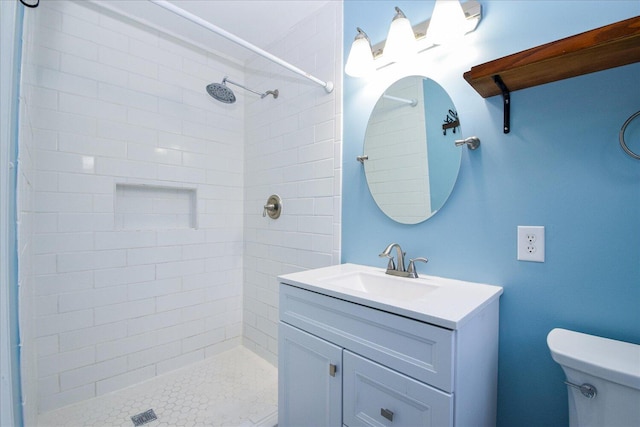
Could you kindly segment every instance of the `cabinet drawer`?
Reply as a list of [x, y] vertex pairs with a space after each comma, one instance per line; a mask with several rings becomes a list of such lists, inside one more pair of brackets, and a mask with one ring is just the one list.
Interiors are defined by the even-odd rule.
[[305, 290], [282, 283], [280, 287], [280, 320], [382, 364], [447, 392], [452, 392], [453, 382], [453, 352], [454, 332], [450, 330], [382, 311]]
[[343, 356], [343, 394], [344, 398], [343, 413], [343, 424], [349, 427], [370, 426], [444, 427], [452, 425], [453, 397], [448, 394], [345, 350]]

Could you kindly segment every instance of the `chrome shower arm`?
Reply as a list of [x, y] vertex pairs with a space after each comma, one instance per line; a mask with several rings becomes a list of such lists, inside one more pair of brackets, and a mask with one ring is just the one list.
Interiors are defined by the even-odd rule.
[[226, 77], [225, 76], [222, 82], [223, 84], [228, 83], [229, 83], [244, 89], [260, 96], [263, 98], [268, 94], [256, 91], [240, 84], [230, 80]]

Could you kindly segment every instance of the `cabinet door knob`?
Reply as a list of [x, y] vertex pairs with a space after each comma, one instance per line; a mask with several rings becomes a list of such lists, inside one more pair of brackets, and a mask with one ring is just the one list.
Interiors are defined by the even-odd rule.
[[333, 364], [330, 364], [329, 367], [329, 372], [330, 376], [334, 377], [336, 376], [337, 366]]
[[391, 411], [387, 409], [383, 408], [381, 408], [381, 416], [382, 416], [392, 422], [394, 413]]

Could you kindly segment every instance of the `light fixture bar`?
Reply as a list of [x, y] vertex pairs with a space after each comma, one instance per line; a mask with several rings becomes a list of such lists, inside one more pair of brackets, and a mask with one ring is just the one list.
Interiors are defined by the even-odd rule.
[[[476, 0], [470, 0], [461, 5], [465, 15], [468, 26], [466, 33], [473, 32], [477, 27], [482, 18], [482, 5]], [[430, 20], [428, 19], [412, 26], [418, 45], [418, 53], [422, 52], [434, 46], [426, 40], [426, 35]], [[392, 62], [389, 58], [384, 59], [383, 50], [385, 43], [385, 39], [380, 42], [375, 44], [372, 48], [376, 69], [382, 68], [388, 65]]]

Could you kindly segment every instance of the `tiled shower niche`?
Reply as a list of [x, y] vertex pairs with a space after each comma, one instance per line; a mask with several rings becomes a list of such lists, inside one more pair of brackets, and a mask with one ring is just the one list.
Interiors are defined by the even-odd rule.
[[115, 227], [120, 230], [197, 229], [197, 194], [195, 188], [187, 188], [123, 183], [116, 184], [115, 211]]

